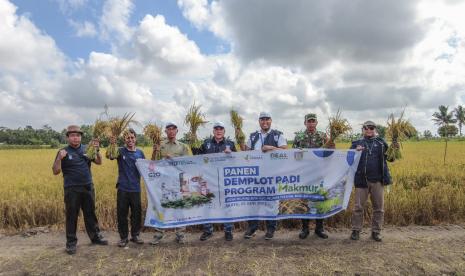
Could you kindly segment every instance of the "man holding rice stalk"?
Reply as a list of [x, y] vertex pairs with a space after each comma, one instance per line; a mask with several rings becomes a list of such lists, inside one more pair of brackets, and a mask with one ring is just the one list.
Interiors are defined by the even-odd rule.
[[77, 239], [76, 232], [79, 213], [81, 208], [83, 213], [86, 230], [92, 244], [103, 245], [109, 244], [100, 233], [98, 222], [95, 212], [95, 195], [91, 171], [91, 161], [98, 165], [102, 164], [102, 158], [99, 149], [99, 141], [94, 139], [89, 146], [94, 147], [96, 152], [94, 160], [89, 159], [86, 155], [86, 146], [81, 144], [81, 138], [83, 134], [79, 126], [71, 125], [67, 128], [66, 135], [69, 145], [58, 152], [52, 168], [53, 174], [57, 175], [62, 171], [64, 180], [64, 195], [66, 222], [66, 252], [71, 255], [76, 253], [76, 249]]
[[[123, 132], [123, 136], [125, 147], [118, 148], [118, 154], [116, 158], [118, 166], [118, 178], [116, 186], [117, 190], [117, 214], [118, 230], [120, 237], [119, 247], [126, 247], [128, 244], [128, 218], [129, 209], [131, 209], [131, 213], [130, 217], [131, 223], [131, 237], [130, 241], [139, 244], [143, 244], [143, 240], [139, 236], [141, 228], [142, 209], [141, 204], [141, 193], [140, 182], [141, 178], [138, 170], [135, 164], [137, 159], [145, 159], [145, 155], [140, 149], [136, 148], [136, 132], [131, 127]], [[117, 141], [116, 137], [110, 137], [110, 143], [116, 145]], [[109, 159], [114, 161], [114, 158]]]
[[[165, 132], [168, 138], [162, 141], [161, 141], [160, 145], [154, 144], [153, 147], [154, 153], [151, 155], [160, 159], [177, 157], [181, 156], [192, 155], [187, 145], [175, 139], [178, 132], [178, 128], [176, 124], [172, 122], [168, 122], [165, 127]], [[176, 242], [181, 244], [184, 243], [185, 237], [185, 227], [175, 228], [176, 239], [175, 237]], [[157, 245], [164, 236], [164, 230], [162, 229], [155, 228], [156, 232], [152, 241], [151, 240], [151, 245]]]
[[[318, 121], [317, 120], [317, 115], [313, 113], [310, 113], [304, 116], [304, 125], [306, 126], [306, 130], [297, 133], [294, 139], [293, 148], [320, 148], [325, 146], [325, 144], [327, 148], [336, 148], [333, 142], [329, 147], [328, 145], [329, 140], [326, 133], [317, 130]], [[323, 239], [327, 239], [328, 235], [324, 232], [323, 219], [316, 219], [315, 234], [319, 237]], [[309, 233], [309, 219], [302, 219], [302, 229], [299, 235], [299, 239], [304, 239], [308, 237]], [[304, 202], [308, 204], [307, 200]]]
[[382, 241], [380, 234], [382, 228], [384, 217], [384, 186], [391, 184], [391, 178], [387, 162], [387, 155], [388, 145], [383, 139], [377, 136], [376, 125], [373, 121], [366, 121], [363, 125], [362, 131], [364, 135], [362, 139], [352, 142], [351, 149], [355, 149], [362, 152], [358, 167], [354, 177], [355, 191], [355, 201], [352, 219], [352, 233], [350, 238], [353, 240], [359, 240], [361, 231], [363, 224], [364, 207], [369, 195], [370, 196], [373, 208], [372, 225], [372, 231], [371, 238], [378, 242]]
[[[222, 152], [227, 153], [236, 152], [235, 144], [230, 140], [225, 138], [225, 128], [224, 123], [220, 122], [215, 122], [213, 125], [213, 137], [205, 140], [201, 146], [198, 154], [205, 154], [218, 153]], [[201, 241], [205, 241], [213, 236], [213, 225], [210, 223], [203, 225], [203, 232], [200, 238]], [[225, 239], [232, 242], [233, 238], [232, 230], [233, 232], [233, 223], [224, 223], [224, 227]]]
[[[281, 131], [275, 130], [271, 128], [272, 119], [270, 113], [266, 112], [261, 112], [259, 115], [259, 120], [260, 130], [250, 134], [247, 144], [242, 144], [241, 147], [242, 150], [256, 150], [260, 151], [265, 152], [283, 149], [287, 149], [287, 142], [283, 135]], [[259, 225], [259, 220], [252, 220], [248, 222], [248, 228], [244, 235], [244, 239], [249, 239], [253, 237]], [[274, 233], [277, 225], [277, 221], [273, 220], [266, 220], [266, 229], [265, 239], [269, 240], [273, 239]]]

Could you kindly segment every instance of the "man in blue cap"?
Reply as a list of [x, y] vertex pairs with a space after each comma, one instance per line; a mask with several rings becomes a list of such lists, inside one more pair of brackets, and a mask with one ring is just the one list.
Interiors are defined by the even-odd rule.
[[[198, 154], [205, 154], [218, 153], [222, 152], [227, 153], [236, 152], [236, 148], [234, 143], [225, 137], [225, 127], [223, 123], [218, 121], [213, 124], [213, 137], [206, 139], [201, 146]], [[203, 232], [200, 238], [201, 241], [204, 241], [212, 237], [213, 233], [213, 225], [209, 223], [203, 225]], [[233, 223], [224, 223], [225, 240], [229, 241], [233, 241], [233, 236], [232, 232], [233, 230]]]
[[[261, 112], [259, 115], [259, 120], [260, 130], [255, 132], [251, 133], [248, 140], [246, 144], [240, 146], [242, 150], [254, 150], [259, 151], [266, 152], [283, 149], [287, 149], [287, 142], [284, 137], [282, 132], [277, 130], [271, 129], [272, 119], [270, 113], [266, 112]], [[265, 239], [269, 240], [273, 239], [277, 224], [277, 220], [266, 220], [266, 229]], [[259, 225], [259, 220], [252, 220], [248, 222], [248, 228], [244, 235], [244, 239], [249, 239], [253, 237]]]

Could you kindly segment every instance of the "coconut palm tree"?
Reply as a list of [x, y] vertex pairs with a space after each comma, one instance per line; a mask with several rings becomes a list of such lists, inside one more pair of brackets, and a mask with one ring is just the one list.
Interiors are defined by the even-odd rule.
[[454, 109], [454, 112], [455, 118], [458, 124], [459, 128], [459, 135], [462, 136], [462, 127], [465, 123], [465, 108], [464, 110], [463, 106], [459, 105], [458, 107]]
[[445, 139], [446, 145], [445, 143], [444, 160], [444, 165], [446, 161], [447, 148], [448, 142], [448, 136], [447, 130], [449, 125], [455, 123], [456, 121], [453, 117], [453, 112], [449, 112], [448, 110], [449, 106], [447, 106], [442, 105], [438, 107], [439, 111], [440, 112], [434, 112], [432, 121], [433, 120], [438, 127], [445, 127]]

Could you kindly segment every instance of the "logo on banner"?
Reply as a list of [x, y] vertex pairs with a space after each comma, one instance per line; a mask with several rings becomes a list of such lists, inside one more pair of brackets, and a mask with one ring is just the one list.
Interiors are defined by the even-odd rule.
[[286, 153], [270, 153], [270, 158], [273, 160], [284, 160], [288, 159], [288, 157]]
[[150, 172], [154, 172], [156, 167], [156, 166], [155, 162], [150, 162], [148, 168], [148, 169]]
[[303, 159], [304, 152], [302, 151], [298, 151], [300, 152], [294, 152], [294, 159], [298, 161], [299, 161]]
[[208, 157], [204, 157], [203, 160], [205, 164], [208, 164], [209, 160], [209, 158]]
[[251, 160], [259, 160], [263, 159], [263, 156], [259, 155], [257, 155], [257, 156], [248, 154], [244, 156], [244, 160], [248, 161]]

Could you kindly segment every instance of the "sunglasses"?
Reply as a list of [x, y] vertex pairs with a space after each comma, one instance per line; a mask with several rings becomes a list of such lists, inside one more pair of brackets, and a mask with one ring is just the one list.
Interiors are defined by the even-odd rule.
[[372, 126], [365, 126], [364, 129], [367, 130], [372, 130], [376, 129], [376, 127]]

